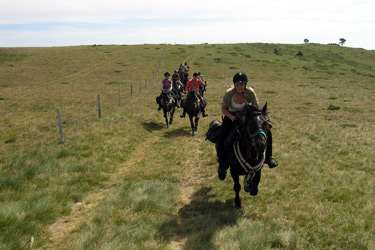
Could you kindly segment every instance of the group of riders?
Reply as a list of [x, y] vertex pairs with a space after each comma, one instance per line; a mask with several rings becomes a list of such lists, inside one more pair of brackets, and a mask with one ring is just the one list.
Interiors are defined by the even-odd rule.
[[189, 71], [190, 67], [187, 65], [186, 61], [184, 65], [180, 64], [179, 70], [175, 69], [170, 80], [170, 72], [164, 72], [164, 78], [161, 83], [161, 93], [157, 100], [159, 106], [158, 111], [162, 108], [160, 100], [161, 100], [163, 95], [169, 96], [176, 107], [183, 108], [183, 114], [179, 117], [184, 118], [186, 113], [186, 103], [183, 99], [182, 95], [186, 94], [184, 99], [187, 100], [191, 91], [195, 90], [198, 97], [200, 101], [200, 110], [204, 118], [208, 116], [205, 112], [205, 107], [207, 103], [203, 96], [206, 89], [207, 83], [203, 79], [203, 75], [199, 72], [193, 74], [193, 78], [189, 80]]
[[[221, 108], [224, 118], [219, 131], [216, 142], [216, 150], [219, 164], [218, 171], [218, 176], [220, 180], [225, 180], [227, 170], [229, 167], [229, 163], [226, 154], [226, 148], [225, 143], [227, 138], [240, 118], [239, 112], [244, 108], [246, 103], [259, 107], [258, 99], [253, 88], [247, 86], [248, 80], [246, 74], [241, 72], [234, 75], [233, 80], [233, 87], [227, 90], [223, 96]], [[207, 84], [203, 79], [203, 75], [196, 73], [193, 74], [193, 79], [189, 80], [189, 67], [186, 61], [184, 65], [180, 65], [179, 70], [174, 70], [171, 80], [168, 71], [164, 75], [164, 80], [162, 81], [161, 88], [162, 93], [159, 98], [164, 94], [170, 95], [173, 99], [175, 106], [184, 108], [184, 112], [180, 117], [185, 117], [186, 109], [183, 104], [187, 102], [182, 101], [182, 94], [186, 92], [186, 101], [190, 93], [193, 89], [195, 91], [200, 101], [200, 107], [203, 117], [208, 116], [205, 112], [206, 100], [202, 97]], [[276, 160], [272, 157], [272, 136], [270, 132], [267, 141], [267, 146], [265, 159], [264, 163], [268, 164], [270, 168], [276, 167], [278, 164]], [[159, 111], [161, 108], [160, 101], [159, 103]]]

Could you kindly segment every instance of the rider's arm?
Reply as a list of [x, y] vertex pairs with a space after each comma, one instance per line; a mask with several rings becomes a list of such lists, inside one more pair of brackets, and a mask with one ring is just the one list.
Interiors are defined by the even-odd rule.
[[233, 121], [235, 117], [235, 116], [230, 113], [227, 109], [223, 108], [222, 107], [222, 111], [224, 115]]
[[259, 104], [257, 96], [253, 88], [249, 87], [247, 87], [245, 91], [245, 97], [246, 101], [250, 103], [252, 105], [259, 106]]
[[185, 89], [187, 90], [185, 91], [189, 91], [192, 83], [191, 82], [190, 80], [186, 85]]

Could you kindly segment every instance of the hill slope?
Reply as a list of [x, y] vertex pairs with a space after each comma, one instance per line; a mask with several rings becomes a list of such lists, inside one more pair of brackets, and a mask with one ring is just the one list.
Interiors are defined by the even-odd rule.
[[[158, 248], [165, 249], [181, 247], [186, 249], [243, 248], [251, 246], [256, 249], [274, 248], [315, 249], [330, 248], [363, 249], [374, 248], [374, 173], [374, 143], [375, 51], [313, 44], [301, 45], [261, 44], [205, 44], [193, 45], [88, 46], [44, 48], [0, 48], [0, 114], [2, 118], [1, 129], [0, 225], [1, 231], [0, 248], [23, 248], [32, 244], [35, 249], [98, 249]], [[244, 207], [240, 212], [233, 208], [233, 184], [230, 178], [221, 183], [216, 176], [216, 159], [214, 145], [203, 139], [210, 121], [221, 117], [220, 106], [222, 94], [231, 84], [232, 76], [239, 70], [249, 75], [249, 85], [254, 87], [261, 104], [268, 103], [274, 125], [274, 154], [281, 166], [272, 170], [264, 168], [258, 197], [250, 197], [241, 191]], [[166, 130], [161, 112], [157, 111], [155, 98], [159, 93], [160, 82], [165, 71], [171, 72], [186, 60], [191, 67], [191, 72], [201, 72], [208, 84], [206, 95], [208, 118], [201, 119], [197, 137], [191, 138], [188, 119], [179, 118], [181, 111], [177, 112], [174, 124]], [[65, 142], [59, 145], [56, 108], [61, 107]], [[97, 102], [98, 94], [101, 100], [102, 117], [98, 119]]]

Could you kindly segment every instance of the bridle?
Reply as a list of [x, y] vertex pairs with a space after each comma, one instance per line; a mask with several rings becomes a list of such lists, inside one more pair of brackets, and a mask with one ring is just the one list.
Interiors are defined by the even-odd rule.
[[[240, 141], [238, 140], [233, 144], [233, 148], [235, 156], [238, 162], [244, 170], [247, 173], [245, 178], [244, 179], [244, 185], [248, 185], [247, 184], [250, 180], [252, 181], [256, 173], [262, 169], [265, 159], [265, 155], [266, 151], [265, 149], [261, 155], [261, 159], [257, 165], [253, 166], [249, 164], [243, 156], [240, 149]], [[255, 146], [255, 137], [258, 135], [263, 135], [266, 140], [267, 140], [267, 136], [263, 129], [259, 128], [254, 132], [252, 133], [248, 125], [248, 119], [252, 119], [255, 116], [259, 116], [263, 114], [259, 112], [255, 112], [251, 117], [247, 118], [244, 124], [243, 132], [247, 133], [248, 136], [244, 135], [245, 143], [247, 145], [251, 144], [254, 148]]]

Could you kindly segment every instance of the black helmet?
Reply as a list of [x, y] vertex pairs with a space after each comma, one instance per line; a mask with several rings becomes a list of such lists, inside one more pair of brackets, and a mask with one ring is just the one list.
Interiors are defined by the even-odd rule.
[[170, 73], [169, 72], [165, 72], [164, 75], [165, 76], [170, 76]]
[[237, 82], [244, 83], [246, 85], [248, 81], [248, 79], [246, 75], [247, 74], [245, 74], [241, 72], [237, 73], [236, 73], [233, 78], [233, 83], [235, 84]]

